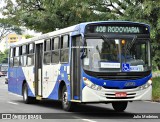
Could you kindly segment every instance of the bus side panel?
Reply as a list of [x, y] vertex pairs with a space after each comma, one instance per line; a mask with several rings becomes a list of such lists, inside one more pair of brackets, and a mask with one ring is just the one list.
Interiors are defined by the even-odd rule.
[[[43, 81], [42, 79], [43, 86], [42, 84], [43, 90], [42, 89], [43, 94], [43, 98], [48, 98], [48, 97], [51, 93], [53, 91], [54, 87], [56, 87], [57, 84], [56, 84], [59, 73], [60, 68], [60, 64], [57, 65], [57, 64], [53, 65], [43, 65]], [[57, 99], [57, 94], [55, 93], [54, 92], [55, 96], [54, 94], [54, 99]]]
[[[18, 67], [12, 67], [14, 68], [9, 68], [8, 73], [8, 91], [21, 95], [22, 95], [22, 85], [24, 80], [25, 80], [27, 81], [28, 89], [28, 95], [31, 96], [36, 96], [32, 93], [34, 93], [33, 89], [32, 91], [30, 87], [32, 86], [30, 85], [29, 84], [29, 82], [27, 80], [27, 74], [26, 70], [27, 72], [26, 68]], [[32, 79], [32, 82], [33, 82], [34, 79]], [[30, 75], [28, 76], [29, 78], [30, 76]], [[34, 84], [32, 83], [30, 83], [30, 84]]]
[[70, 80], [69, 82], [70, 78], [70, 75], [67, 74], [67, 66], [69, 70], [69, 65], [68, 64], [64, 64], [62, 65], [61, 65], [60, 69], [60, 73], [57, 77], [56, 83], [53, 90], [52, 91], [48, 97], [50, 99], [58, 100], [58, 94], [59, 88], [61, 81], [64, 81], [67, 88], [68, 98], [69, 101], [70, 99]]
[[[20, 78], [23, 84], [23, 80], [26, 80], [28, 87], [28, 96], [36, 97], [35, 96], [35, 84], [34, 86], [35, 79], [34, 81], [35, 78], [34, 77], [35, 73], [34, 75], [35, 71], [34, 73], [34, 67], [32, 66], [28, 66], [30, 67], [22, 67], [22, 69], [21, 69], [23, 74], [20, 76]], [[22, 88], [22, 85], [21, 86]]]
[[9, 68], [8, 71], [8, 91], [15, 93], [17, 93], [17, 83], [16, 74], [17, 68], [13, 67], [14, 68]]
[[25, 80], [24, 74], [21, 67], [18, 67], [17, 70], [17, 94], [22, 95], [22, 85], [24, 78]]

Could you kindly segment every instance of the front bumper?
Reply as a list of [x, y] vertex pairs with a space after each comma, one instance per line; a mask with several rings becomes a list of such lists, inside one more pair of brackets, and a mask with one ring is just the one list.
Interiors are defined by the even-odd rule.
[[[100, 91], [92, 89], [86, 86], [83, 88], [82, 93], [82, 102], [104, 102], [121, 101], [136, 101], [147, 100], [151, 100], [152, 98], [152, 86], [151, 84], [148, 88], [141, 90], [139, 88], [129, 89], [108, 89], [102, 88]], [[127, 97], [123, 98], [124, 99], [120, 98], [116, 98], [115, 96], [115, 92], [125, 92], [127, 93]]]

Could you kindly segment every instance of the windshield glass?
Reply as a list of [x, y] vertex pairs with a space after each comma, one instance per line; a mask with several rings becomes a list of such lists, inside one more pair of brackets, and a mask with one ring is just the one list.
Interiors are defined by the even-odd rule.
[[85, 45], [83, 62], [83, 66], [85, 70], [88, 70], [98, 72], [118, 72], [125, 71], [123, 72], [140, 71], [145, 71], [149, 70], [150, 66], [149, 61], [150, 63], [149, 48], [149, 41], [147, 40], [124, 39], [123, 39], [86, 39], [85, 41]]

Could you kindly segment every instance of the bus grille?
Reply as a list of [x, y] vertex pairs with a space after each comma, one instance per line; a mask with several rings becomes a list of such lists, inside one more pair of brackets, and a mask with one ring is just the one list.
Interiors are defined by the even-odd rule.
[[[118, 87], [113, 87], [107, 86], [103, 86], [103, 88], [108, 89], [121, 89]], [[123, 89], [133, 89], [139, 87], [137, 86], [134, 86], [130, 87], [123, 87]]]
[[142, 76], [134, 76], [130, 75], [129, 77], [129, 75], [125, 76], [107, 76], [97, 75], [97, 79], [98, 78], [106, 80], [121, 80], [119, 81], [128, 80], [134, 80], [142, 78]]

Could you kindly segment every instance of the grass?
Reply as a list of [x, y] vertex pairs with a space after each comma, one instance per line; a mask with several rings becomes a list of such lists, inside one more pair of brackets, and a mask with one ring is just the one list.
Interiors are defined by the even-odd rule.
[[155, 77], [151, 79], [154, 81], [153, 82], [152, 87], [153, 88], [152, 95], [152, 100], [155, 101], [160, 101], [160, 77]]

